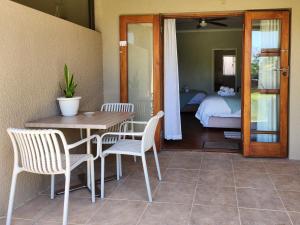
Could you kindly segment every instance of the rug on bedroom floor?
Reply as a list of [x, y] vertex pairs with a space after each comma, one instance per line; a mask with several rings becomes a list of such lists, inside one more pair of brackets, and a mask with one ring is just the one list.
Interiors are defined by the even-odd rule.
[[235, 131], [224, 131], [224, 137], [228, 139], [241, 139], [241, 132]]
[[233, 142], [217, 141], [207, 141], [205, 142], [204, 143], [203, 148], [206, 149], [222, 149], [239, 150], [240, 148], [240, 144], [238, 143]]

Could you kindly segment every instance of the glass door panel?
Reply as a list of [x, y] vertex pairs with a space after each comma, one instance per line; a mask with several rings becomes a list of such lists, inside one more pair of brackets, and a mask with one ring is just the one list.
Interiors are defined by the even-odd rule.
[[[135, 115], [134, 120], [141, 121], [148, 121], [151, 116], [162, 110], [162, 78], [161, 45], [161, 30], [160, 15], [128, 15], [126, 16], [120, 16], [120, 97], [120, 101], [133, 103], [135, 106]], [[155, 136], [155, 141], [157, 149], [160, 149], [161, 131], [161, 123], [159, 121]], [[139, 130], [143, 128], [140, 127], [135, 130]]]
[[251, 75], [251, 133], [251, 141], [260, 142], [279, 142], [279, 122], [280, 74], [280, 41], [281, 21], [277, 19], [269, 20], [253, 20], [252, 25], [252, 41], [251, 68], [252, 66]]
[[245, 25], [244, 74], [244, 91], [243, 98], [244, 102], [243, 113], [244, 117], [243, 124], [244, 154], [256, 156], [281, 156], [286, 155], [287, 130], [287, 103], [288, 89], [286, 88], [288, 84], [287, 74], [288, 66], [288, 45], [289, 11], [277, 11], [257, 12], [253, 11], [251, 12], [246, 12], [245, 21]]
[[152, 23], [139, 23], [137, 24], [128, 24], [128, 29], [127, 33], [128, 37], [128, 102], [135, 104], [135, 120], [142, 121], [146, 121], [150, 119], [153, 114], [153, 27]]

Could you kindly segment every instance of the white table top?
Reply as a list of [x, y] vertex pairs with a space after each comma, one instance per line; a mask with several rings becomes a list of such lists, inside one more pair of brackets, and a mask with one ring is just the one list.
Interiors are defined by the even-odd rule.
[[89, 129], [108, 129], [108, 128], [124, 121], [132, 117], [135, 113], [125, 112], [102, 112], [98, 111], [91, 115], [84, 115], [82, 112], [77, 115], [72, 117], [56, 116], [41, 119], [33, 121], [28, 122], [24, 125], [27, 127], [36, 128], [66, 128]]

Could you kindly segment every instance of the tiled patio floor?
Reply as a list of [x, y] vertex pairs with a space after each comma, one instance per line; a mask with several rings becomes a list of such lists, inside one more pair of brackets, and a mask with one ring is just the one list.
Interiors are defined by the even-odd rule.
[[[148, 166], [150, 171], [153, 196], [153, 203], [148, 203], [146, 193], [143, 174], [140, 162], [134, 163], [132, 157], [123, 159], [124, 176], [121, 180], [106, 183], [106, 200], [97, 199], [95, 204], [90, 203], [89, 194], [86, 190], [74, 192], [70, 196], [69, 224], [106, 225], [235, 225], [300, 225], [300, 161], [295, 161], [272, 159], [246, 159], [237, 154], [182, 152], [163, 152], [159, 154], [163, 180], [159, 183], [156, 177], [156, 172], [152, 155], [148, 156]], [[63, 197], [58, 197], [54, 200], [50, 200], [46, 194], [42, 194], [15, 210], [14, 217], [14, 225], [56, 225], [61, 223]], [[111, 159], [108, 169], [108, 174], [113, 173], [114, 163]], [[4, 225], [4, 218], [0, 223]]]

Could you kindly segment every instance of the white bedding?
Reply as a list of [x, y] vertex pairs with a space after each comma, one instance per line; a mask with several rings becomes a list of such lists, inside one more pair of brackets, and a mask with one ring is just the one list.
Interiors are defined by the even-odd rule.
[[235, 111], [237, 112], [232, 113], [230, 108], [227, 103], [223, 98], [223, 97], [216, 95], [210, 95], [212, 96], [207, 96], [202, 102], [199, 107], [195, 115], [196, 118], [199, 119], [203, 126], [206, 127], [208, 126], [209, 119], [211, 116], [218, 117], [241, 117], [241, 110]]

